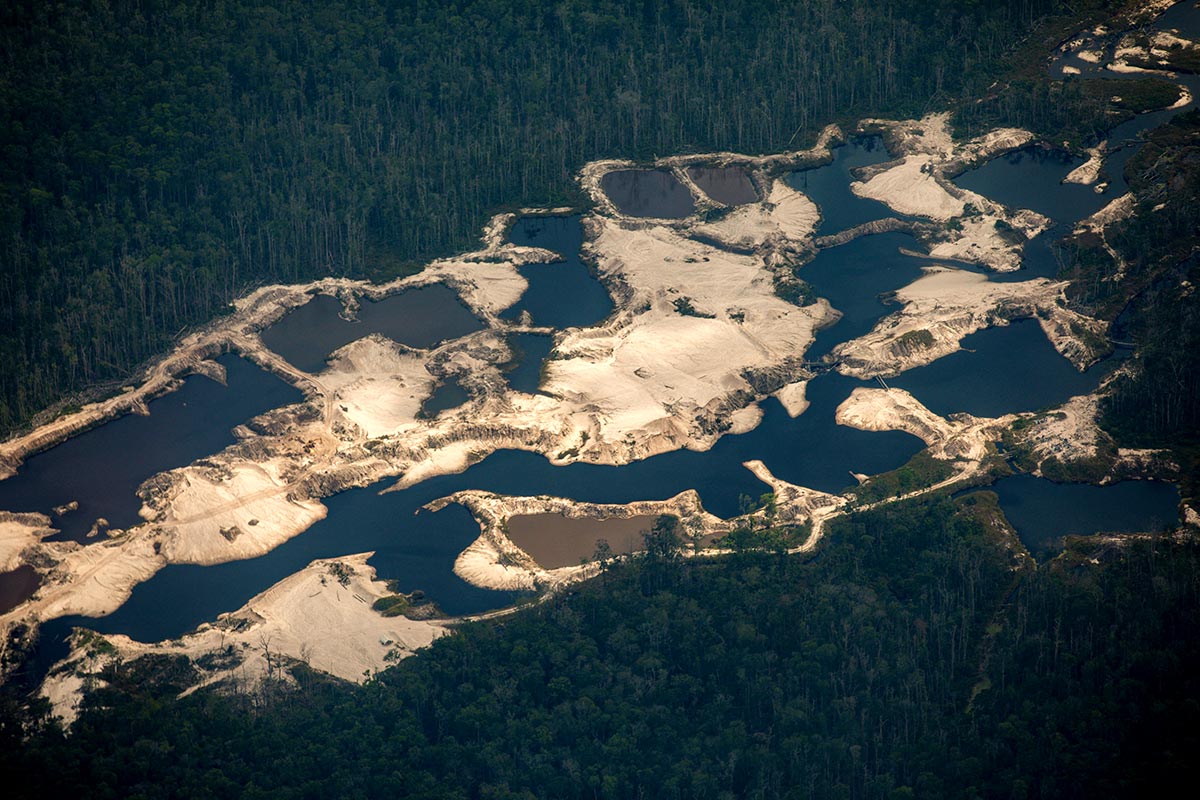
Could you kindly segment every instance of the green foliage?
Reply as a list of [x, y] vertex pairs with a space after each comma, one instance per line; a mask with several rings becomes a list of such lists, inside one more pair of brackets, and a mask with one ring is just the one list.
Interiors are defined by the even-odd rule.
[[696, 309], [692, 303], [690, 298], [685, 296], [677, 298], [672, 302], [676, 312], [684, 316], [713, 319], [716, 315], [701, 312]]
[[738, 527], [717, 541], [716, 545], [731, 549], [737, 553], [743, 553], [751, 551], [762, 551], [778, 553], [786, 552], [790, 548], [797, 545], [807, 537], [808, 531], [802, 528], [769, 526], [760, 528]]
[[1104, 245], [1081, 237], [1072, 241], [1071, 260], [1063, 276], [1071, 278], [1071, 299], [1103, 316], [1114, 319], [1123, 309], [1121, 337], [1138, 345], [1132, 368], [1119, 374], [1102, 406], [1102, 423], [1122, 447], [1171, 447], [1181, 467], [1183, 496], [1187, 498], [1200, 497], [1200, 356], [1200, 304], [1196, 302], [1195, 287], [1200, 284], [1200, 219], [1195, 210], [1200, 207], [1200, 113], [1192, 111], [1151, 132], [1145, 145], [1127, 163], [1126, 176], [1137, 202], [1136, 214], [1107, 228], [1106, 240], [1123, 261], [1121, 281], [1111, 280], [1118, 267], [1110, 258], [1095, 255]]
[[327, 572], [342, 586], [345, 587], [349, 585], [350, 580], [354, 573], [352, 569], [340, 562], [334, 562], [329, 564]]
[[1065, 80], [1052, 80], [1041, 72], [1007, 81], [999, 91], [984, 98], [978, 103], [963, 103], [958, 109], [955, 120], [959, 134], [976, 135], [999, 126], [1016, 126], [1031, 130], [1050, 141], [1075, 148], [1096, 144], [1110, 129], [1144, 111], [1170, 106], [1179, 98], [1179, 89], [1174, 83], [1157, 77], [1150, 77], [1121, 81], [1118, 92], [1110, 78], [1072, 78]]
[[914, 350], [928, 349], [932, 346], [934, 341], [932, 333], [928, 330], [924, 329], [907, 331], [896, 339], [895, 347], [902, 353], [908, 353]]
[[924, 450], [915, 455], [904, 465], [892, 471], [873, 476], [863, 484], [853, 488], [851, 492], [860, 504], [865, 504], [896, 497], [933, 485], [951, 476], [954, 472], [954, 466], [946, 461], [934, 458]]
[[409, 610], [410, 606], [409, 598], [402, 594], [396, 594], [379, 598], [372, 603], [372, 608], [377, 611], [383, 616], [388, 617], [402, 616]]
[[777, 274], [774, 279], [773, 286], [774, 294], [781, 299], [794, 305], [802, 307], [810, 305], [817, 301], [818, 297], [810, 285], [805, 281], [794, 276], [782, 276]]

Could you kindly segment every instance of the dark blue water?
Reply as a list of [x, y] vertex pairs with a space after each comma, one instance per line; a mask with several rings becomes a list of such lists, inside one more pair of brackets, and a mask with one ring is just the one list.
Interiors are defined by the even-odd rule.
[[514, 390], [531, 394], [537, 393], [541, 380], [541, 372], [543, 364], [553, 348], [554, 341], [552, 336], [540, 334], [527, 334], [523, 333], [510, 335], [507, 340], [513, 352], [513, 361], [510, 366], [504, 367], [505, 376], [510, 387]]
[[142, 522], [137, 512], [142, 504], [135, 491], [144, 480], [162, 471], [187, 465], [196, 459], [219, 452], [235, 442], [231, 429], [262, 413], [303, 399], [299, 391], [239, 356], [225, 355], [216, 360], [226, 368], [227, 387], [200, 375], [189, 376], [179, 390], [149, 402], [150, 416], [128, 415], [81, 434], [29, 459], [12, 478], [0, 482], [0, 510], [50, 512], [53, 508], [77, 500], [80, 508], [52, 521], [65, 538], [82, 541], [98, 518], [105, 518], [112, 527], [125, 528]]
[[909, 234], [887, 233], [861, 237], [843, 245], [821, 250], [811, 262], [800, 268], [798, 275], [812, 286], [818, 295], [827, 299], [843, 316], [837, 323], [818, 332], [816, 339], [806, 355], [809, 360], [819, 359], [839, 343], [848, 341], [870, 332], [879, 319], [897, 308], [884, 303], [880, 296], [910, 284], [921, 276], [921, 267], [931, 262], [900, 254], [900, 248], [915, 248], [916, 242]]
[[440, 383], [422, 405], [421, 413], [428, 418], [436, 417], [440, 412], [461, 406], [470, 399], [470, 394], [460, 384], [456, 378], [452, 377], [444, 380]]
[[405, 291], [376, 302], [362, 300], [356, 322], [350, 322], [340, 317], [343, 307], [341, 301], [326, 295], [319, 295], [291, 312], [260, 334], [264, 344], [298, 368], [311, 373], [323, 371], [329, 354], [345, 345], [372, 333], [378, 333], [396, 342], [418, 348], [430, 347], [442, 341], [459, 337], [482, 328], [482, 324], [460, 300], [454, 291], [441, 283]]
[[695, 211], [694, 201], [690, 191], [669, 171], [648, 169], [633, 169], [610, 172], [604, 175], [600, 182], [602, 190], [622, 213], [630, 216], [658, 218], [681, 218], [689, 216]]
[[890, 157], [880, 137], [858, 137], [833, 151], [834, 161], [826, 166], [791, 173], [786, 180], [790, 186], [810, 197], [819, 207], [822, 218], [817, 230], [817, 235], [827, 235], [871, 221], [897, 215], [883, 203], [854, 195], [849, 188], [854, 178], [851, 173], [854, 168], [886, 162]]
[[961, 343], [963, 349], [925, 366], [910, 370], [887, 381], [889, 385], [906, 390], [940, 416], [964, 411], [974, 415], [988, 417], [1058, 405], [1071, 397], [1092, 392], [1117, 363], [1115, 358], [1106, 359], [1082, 373], [1056, 351], [1035, 320], [1021, 320], [1004, 327], [989, 328], [964, 337]]
[[1096, 212], [1110, 201], [1115, 195], [1096, 194], [1093, 187], [1061, 182], [1069, 173], [1085, 161], [1060, 150], [1032, 147], [999, 156], [974, 169], [965, 172], [953, 180], [957, 185], [1014, 208], [1031, 209], [1061, 223], [1072, 223]]
[[518, 302], [499, 316], [505, 319], [517, 319], [524, 310], [530, 313], [534, 326], [562, 328], [593, 326], [605, 319], [613, 310], [612, 298], [580, 258], [583, 232], [580, 216], [576, 216], [527, 217], [517, 220], [510, 233], [511, 242], [519, 245], [540, 247], [554, 251], [563, 257], [564, 261], [548, 264], [529, 264], [518, 268], [528, 282], [528, 288]]
[[1171, 484], [1148, 481], [1130, 481], [1104, 486], [1081, 484], [1059, 484], [1027, 474], [1002, 479], [989, 488], [998, 495], [1002, 509], [1027, 548], [1036, 555], [1056, 551], [1062, 536], [1122, 532], [1157, 532], [1173, 526], [1178, 518], [1179, 491]]

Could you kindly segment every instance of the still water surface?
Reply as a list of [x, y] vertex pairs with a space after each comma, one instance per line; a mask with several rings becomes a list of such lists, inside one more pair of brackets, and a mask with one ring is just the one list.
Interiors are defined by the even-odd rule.
[[235, 442], [233, 428], [267, 411], [302, 400], [301, 392], [242, 358], [226, 354], [216, 360], [226, 369], [226, 386], [201, 375], [189, 376], [180, 389], [149, 402], [149, 416], [130, 414], [83, 433], [28, 459], [15, 476], [0, 482], [0, 510], [52, 514], [52, 509], [77, 501], [78, 509], [52, 517], [52, 524], [62, 532], [60, 537], [82, 542], [97, 520], [103, 518], [114, 528], [126, 528], [141, 522], [138, 512], [142, 504], [135, 492], [142, 482], [160, 472], [184, 466], [199, 458], [217, 453]]
[[355, 322], [342, 318], [343, 306], [339, 300], [326, 295], [319, 295], [291, 312], [260, 334], [264, 344], [298, 368], [310, 373], [322, 372], [330, 354], [343, 346], [373, 333], [378, 333], [398, 343], [417, 348], [427, 348], [446, 340], [456, 338], [482, 328], [482, 324], [461, 301], [454, 291], [442, 284], [414, 288], [378, 301], [362, 300]]
[[610, 172], [601, 177], [601, 188], [622, 214], [637, 217], [666, 218], [681, 218], [689, 216], [695, 211], [694, 201], [690, 191], [671, 173], [663, 170], [645, 169], [632, 169]]

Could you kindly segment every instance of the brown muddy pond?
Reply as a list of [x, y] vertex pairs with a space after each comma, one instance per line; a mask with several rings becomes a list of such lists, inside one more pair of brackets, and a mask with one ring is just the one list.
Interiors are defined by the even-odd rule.
[[643, 549], [643, 534], [653, 527], [656, 517], [649, 515], [601, 520], [586, 518], [569, 518], [559, 514], [546, 513], [529, 515], [517, 515], [508, 519], [507, 536], [515, 544], [527, 553], [541, 566], [548, 569], [579, 565], [582, 559], [593, 557], [598, 540], [606, 539], [615, 554], [627, 554]]
[[758, 197], [753, 185], [744, 169], [737, 167], [689, 167], [687, 171], [690, 178], [708, 197], [717, 202], [727, 205], [738, 205], [757, 201]]
[[695, 207], [691, 192], [669, 172], [661, 170], [633, 169], [616, 171], [605, 174], [601, 179], [601, 188], [622, 213], [630, 216], [658, 218], [683, 218], [693, 213]]
[[40, 584], [40, 577], [34, 568], [28, 565], [23, 565], [14, 570], [0, 573], [0, 614], [6, 613], [19, 605], [32, 596]]

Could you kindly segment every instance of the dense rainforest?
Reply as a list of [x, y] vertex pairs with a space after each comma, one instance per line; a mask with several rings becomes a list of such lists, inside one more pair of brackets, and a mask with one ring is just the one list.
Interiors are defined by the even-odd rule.
[[[335, 275], [386, 276], [468, 246], [490, 214], [508, 207], [578, 201], [572, 175], [586, 161], [600, 157], [648, 157], [692, 150], [775, 151], [807, 143], [822, 125], [872, 115], [914, 115], [987, 90], [1023, 45], [1042, 54], [1073, 25], [1125, 4], [1124, 0], [849, 0], [656, 0], [583, 2], [538, 0], [263, 2], [252, 0], [13, 0], [0, 11], [0, 434], [27, 423], [34, 414], [84, 386], [128, 379], [136, 365], [166, 350], [180, 331], [210, 319], [250, 285]], [[1027, 78], [986, 114], [1053, 129], [1096, 117], [1099, 96], [1079, 89], [1055, 93], [1045, 79]]]
[[1026, 558], [988, 491], [953, 500], [944, 497], [863, 513], [838, 522], [815, 557], [748, 551], [710, 562], [676, 558], [662, 545], [563, 596], [497, 623], [474, 623], [358, 687], [333, 682], [297, 665], [298, 687], [175, 699], [186, 664], [144, 662], [109, 671], [110, 686], [94, 693], [69, 738], [49, 726], [19, 744], [12, 726], [0, 729], [0, 766], [19, 796], [137, 797], [720, 798], [1094, 797], [1131, 796], [1196, 777], [1200, 686], [1200, 575], [1195, 544], [1149, 538], [1118, 543], [1077, 539], [1063, 557], [1038, 567]]

